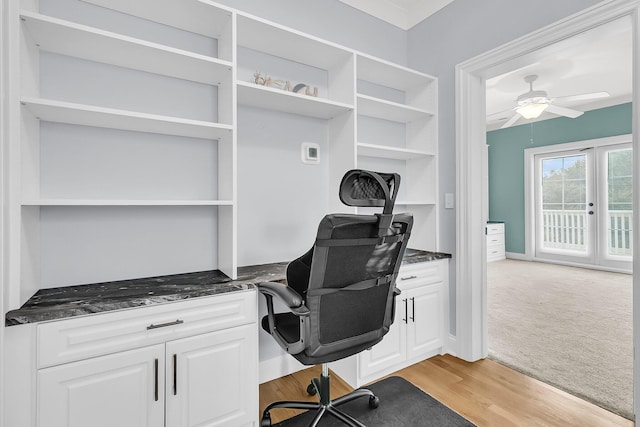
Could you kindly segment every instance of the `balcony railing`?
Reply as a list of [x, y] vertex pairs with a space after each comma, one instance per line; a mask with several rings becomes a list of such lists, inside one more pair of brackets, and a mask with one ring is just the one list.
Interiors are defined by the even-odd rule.
[[[543, 243], [545, 248], [562, 249], [583, 252], [587, 251], [587, 214], [583, 211], [555, 210], [543, 210]], [[633, 251], [632, 238], [632, 211], [609, 211], [607, 225], [608, 255], [631, 256]]]
[[607, 232], [608, 236], [608, 252], [610, 255], [631, 256], [633, 252], [632, 237], [632, 211], [609, 211], [608, 220], [608, 228]]

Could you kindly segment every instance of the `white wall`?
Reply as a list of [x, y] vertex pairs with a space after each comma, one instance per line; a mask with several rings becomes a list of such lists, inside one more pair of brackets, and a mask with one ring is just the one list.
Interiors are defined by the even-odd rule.
[[[407, 41], [408, 66], [439, 77], [439, 145], [438, 149], [440, 182], [439, 194], [455, 193], [456, 185], [455, 140], [455, 66], [460, 63], [598, 3], [598, 0], [541, 0], [532, 2], [523, 0], [508, 1], [500, 0], [457, 0], [409, 30]], [[450, 299], [451, 303], [450, 318], [451, 331], [455, 336], [456, 326], [455, 300], [456, 224], [455, 210], [445, 209], [441, 199], [439, 216], [440, 224], [440, 250], [453, 254], [450, 270]]]
[[217, 0], [218, 3], [237, 9], [344, 46], [352, 48], [399, 64], [406, 65], [407, 59], [407, 33], [399, 28], [335, 0]]

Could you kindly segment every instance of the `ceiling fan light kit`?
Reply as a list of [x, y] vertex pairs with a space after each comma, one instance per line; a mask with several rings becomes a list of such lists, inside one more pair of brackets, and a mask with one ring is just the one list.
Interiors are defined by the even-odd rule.
[[531, 103], [525, 104], [516, 108], [516, 112], [526, 119], [531, 119], [536, 118], [540, 116], [544, 110], [546, 110], [549, 104], [545, 102], [546, 103]]
[[576, 95], [559, 98], [549, 98], [546, 91], [538, 90], [533, 90], [533, 82], [537, 80], [538, 75], [529, 75], [524, 78], [525, 82], [529, 84], [529, 91], [519, 96], [516, 101], [518, 105], [509, 111], [515, 110], [516, 113], [505, 123], [500, 128], [505, 128], [511, 126], [517, 122], [520, 117], [527, 119], [533, 119], [537, 118], [545, 111], [553, 114], [571, 118], [575, 118], [583, 114], [584, 112], [551, 104], [560, 99], [565, 101], [574, 100], [588, 100], [602, 98], [610, 95], [605, 92], [599, 92], [587, 94]]

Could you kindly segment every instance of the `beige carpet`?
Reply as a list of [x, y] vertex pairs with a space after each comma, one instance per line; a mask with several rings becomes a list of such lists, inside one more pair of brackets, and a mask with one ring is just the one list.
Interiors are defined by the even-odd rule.
[[633, 419], [632, 398], [633, 349], [632, 342], [632, 275], [622, 274], [533, 262], [505, 260], [487, 264], [489, 357], [627, 418]]

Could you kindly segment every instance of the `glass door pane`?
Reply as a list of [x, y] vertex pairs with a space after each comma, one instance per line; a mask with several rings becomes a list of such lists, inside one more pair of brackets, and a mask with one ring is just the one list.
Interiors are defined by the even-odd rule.
[[582, 154], [541, 158], [539, 164], [540, 185], [542, 202], [538, 211], [539, 225], [539, 241], [538, 248], [542, 251], [547, 251], [555, 253], [563, 253], [574, 256], [586, 256], [589, 252], [589, 246], [590, 234], [588, 229], [587, 204], [588, 183], [587, 178], [587, 154]]
[[622, 149], [610, 149], [606, 151], [606, 188], [607, 194], [606, 217], [606, 257], [631, 260], [633, 247], [632, 242], [632, 184], [633, 180], [632, 157], [631, 147]]

